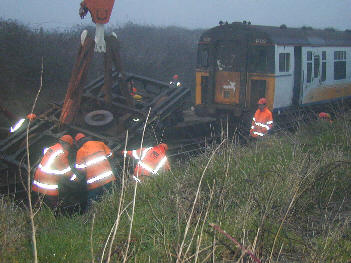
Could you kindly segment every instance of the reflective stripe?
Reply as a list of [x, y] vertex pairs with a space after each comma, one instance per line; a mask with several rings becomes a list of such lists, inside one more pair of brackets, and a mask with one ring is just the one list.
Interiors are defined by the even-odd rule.
[[135, 176], [133, 176], [133, 178], [136, 182], [140, 183], [142, 181], [139, 179]]
[[255, 127], [256, 126], [251, 126], [251, 129], [254, 129]]
[[261, 136], [264, 136], [265, 134], [258, 132], [254, 131], [253, 134]]
[[50, 148], [44, 148], [43, 151], [44, 156], [46, 153], [49, 149]]
[[53, 190], [58, 189], [58, 185], [56, 184], [47, 184], [41, 183], [35, 180], [34, 179], [33, 184], [34, 184], [41, 188], [43, 188], [49, 190]]
[[253, 116], [253, 121], [256, 122], [255, 116], [254, 118]]
[[42, 166], [40, 163], [38, 167], [44, 172], [48, 174], [50, 174], [61, 175], [66, 173], [72, 170], [71, 169], [69, 166], [66, 168], [62, 170], [56, 170], [51, 168], [51, 166], [55, 160], [59, 155], [64, 153], [63, 150], [59, 150], [55, 152], [50, 156], [50, 157], [48, 161], [45, 165], [46, 166]]
[[132, 153], [133, 157], [137, 160], [142, 159], [140, 160], [143, 160], [145, 157], [147, 153], [152, 147], [149, 147], [145, 149], [144, 150], [141, 155], [141, 158], [138, 156], [137, 151], [138, 150], [133, 150]]
[[68, 172], [72, 170], [70, 169], [72, 168], [68, 167], [62, 170], [55, 170], [45, 166], [44, 168], [41, 164], [39, 164], [39, 168], [44, 172], [48, 174], [62, 175], [67, 173]]
[[106, 155], [107, 159], [108, 158], [112, 156], [112, 151], [110, 154]]
[[12, 127], [10, 127], [10, 132], [12, 133], [19, 129], [22, 125], [24, 123], [25, 119], [21, 119]]
[[87, 184], [91, 184], [99, 180], [101, 180], [112, 175], [113, 175], [112, 171], [108, 171], [106, 172], [105, 172], [88, 180], [87, 179]]
[[142, 154], [141, 159], [142, 161], [144, 159], [147, 153], [151, 148], [152, 150], [152, 147], [149, 147], [145, 149]]
[[138, 162], [139, 165], [143, 168], [149, 172], [153, 174], [158, 174], [156, 173], [160, 170], [159, 169], [163, 167], [167, 160], [167, 159], [166, 155], [158, 164], [154, 170], [149, 166], [143, 162], [141, 161]]
[[271, 128], [267, 125], [263, 123], [257, 122], [255, 122], [255, 125], [265, 128], [268, 130]]
[[76, 174], [73, 174], [71, 178], [69, 179], [72, 181], [76, 180], [77, 177]]
[[153, 169], [146, 164], [141, 161], [139, 161], [138, 164], [140, 166], [149, 172], [153, 173]]
[[84, 163], [80, 164], [76, 164], [75, 167], [79, 169], [87, 168], [87, 167], [98, 163], [102, 161], [107, 160], [106, 156], [102, 156], [98, 157], [94, 159], [90, 160], [85, 164]]
[[273, 124], [273, 121], [269, 121], [268, 120], [267, 125], [272, 124]]
[[133, 157], [137, 160], [139, 160], [139, 156], [137, 155], [136, 150], [133, 150], [132, 153]]
[[153, 172], [155, 175], [157, 173], [159, 169], [163, 167], [167, 160], [167, 159], [166, 155], [159, 163]]

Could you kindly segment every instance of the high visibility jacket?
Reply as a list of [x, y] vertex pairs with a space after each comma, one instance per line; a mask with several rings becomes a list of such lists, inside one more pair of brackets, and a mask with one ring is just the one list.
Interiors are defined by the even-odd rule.
[[177, 81], [170, 81], [169, 85], [170, 83], [170, 86], [175, 87], [181, 87], [182, 86], [181, 82]]
[[78, 149], [76, 159], [76, 168], [80, 171], [86, 175], [87, 189], [90, 190], [100, 187], [117, 179], [114, 175], [108, 158], [112, 156], [112, 153], [109, 147], [102, 142], [98, 141], [87, 141]]
[[169, 162], [168, 162], [164, 148], [158, 145], [154, 147], [142, 148], [137, 150], [129, 151], [124, 151], [124, 156], [128, 155], [132, 157], [138, 161], [134, 171], [134, 176], [138, 177], [142, 175], [149, 176], [152, 174], [157, 174], [161, 170], [168, 171], [170, 168]]
[[104, 24], [108, 23], [108, 22], [110, 18], [114, 3], [114, 0], [84, 0], [81, 5], [86, 6], [89, 10], [92, 17], [93, 22], [95, 23]]
[[53, 196], [58, 196], [58, 182], [62, 176], [68, 176], [71, 180], [75, 180], [76, 177], [71, 170], [69, 164], [68, 155], [68, 151], [65, 150], [59, 142], [49, 148], [44, 150], [44, 155], [38, 167], [37, 167], [32, 185], [32, 189], [33, 191]]
[[262, 112], [259, 108], [256, 112], [254, 116], [252, 122], [250, 133], [251, 136], [255, 138], [258, 137], [262, 137], [272, 128], [273, 124], [273, 119], [272, 114], [269, 109], [266, 106]]

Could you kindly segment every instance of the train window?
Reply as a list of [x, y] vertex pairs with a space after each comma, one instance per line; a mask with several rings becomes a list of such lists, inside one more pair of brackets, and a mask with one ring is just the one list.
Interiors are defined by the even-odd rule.
[[311, 83], [312, 77], [312, 64], [313, 63], [309, 62], [307, 64], [307, 77], [306, 79], [307, 83]]
[[307, 51], [307, 61], [312, 61], [312, 51]]
[[322, 64], [321, 77], [321, 81], [325, 81], [326, 79], [326, 51], [322, 51]]
[[326, 79], [326, 62], [322, 62], [322, 68], [321, 77], [321, 81], [325, 81]]
[[280, 53], [279, 56], [279, 72], [289, 72], [290, 68], [290, 53]]
[[199, 48], [198, 57], [198, 66], [203, 67], [208, 67], [208, 51], [207, 49]]
[[335, 51], [334, 54], [334, 80], [346, 79], [346, 51]]
[[315, 55], [314, 58], [314, 78], [317, 78], [318, 77], [320, 72], [319, 73], [320, 68], [319, 70], [320, 66], [320, 57], [319, 55]]

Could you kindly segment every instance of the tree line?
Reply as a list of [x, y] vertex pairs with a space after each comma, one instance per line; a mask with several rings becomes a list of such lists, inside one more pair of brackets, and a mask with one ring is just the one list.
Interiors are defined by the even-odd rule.
[[[43, 57], [44, 71], [43, 80], [46, 87], [54, 92], [58, 86], [62, 90], [66, 90], [67, 86], [80, 43], [80, 34], [84, 29], [88, 29], [90, 36], [94, 37], [95, 27], [86, 27], [76, 26], [64, 31], [39, 29], [35, 30], [17, 21], [0, 19], [0, 90], [7, 90], [20, 89], [25, 86], [27, 92], [36, 91], [40, 81], [41, 61]], [[107, 27], [105, 34], [116, 32], [121, 45], [121, 59], [125, 71], [142, 75], [164, 81], [169, 81], [174, 74], [178, 74], [184, 85], [194, 85], [197, 42], [203, 30], [192, 30], [176, 27], [158, 27], [128, 23], [122, 26]], [[95, 54], [90, 67], [88, 79], [93, 79], [103, 73], [102, 54]], [[61, 91], [60, 96], [65, 92]]]

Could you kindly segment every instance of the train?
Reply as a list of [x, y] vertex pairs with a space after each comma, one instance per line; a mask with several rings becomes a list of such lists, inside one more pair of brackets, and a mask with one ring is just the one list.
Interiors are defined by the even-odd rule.
[[259, 98], [266, 97], [269, 109], [276, 115], [307, 106], [321, 104], [350, 99], [351, 95], [351, 30], [339, 31], [332, 28], [316, 29], [310, 27], [290, 28], [285, 25], [279, 27], [256, 25], [245, 22], [222, 23], [204, 32], [198, 41], [197, 60], [195, 75], [195, 112], [200, 116], [219, 116], [223, 113], [239, 118], [244, 114], [257, 108], [257, 102]]

